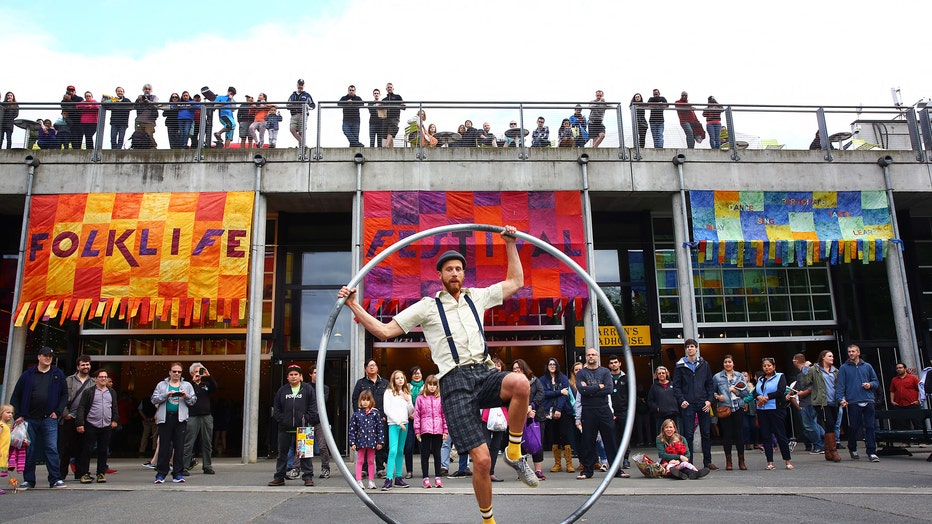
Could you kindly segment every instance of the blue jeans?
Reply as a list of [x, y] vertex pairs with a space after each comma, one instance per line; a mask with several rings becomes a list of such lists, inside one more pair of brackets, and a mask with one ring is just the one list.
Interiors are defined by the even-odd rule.
[[722, 124], [713, 124], [709, 123], [711, 124], [707, 124], [707, 130], [709, 137], [710, 141], [710, 145], [712, 149], [719, 149], [721, 145], [721, 134]]
[[711, 419], [709, 413], [702, 411], [702, 404], [695, 405], [691, 404], [686, 408], [681, 410], [682, 427], [680, 429], [680, 433], [685, 440], [694, 464], [697, 463], [696, 455], [693, 450], [693, 440], [695, 429], [695, 421], [698, 415], [699, 428], [701, 437], [701, 444], [703, 455], [703, 466], [708, 466], [711, 462], [711, 439], [710, 435]]
[[123, 147], [127, 126], [115, 126], [111, 125], [110, 139], [111, 143], [111, 149], [122, 149]]
[[63, 480], [60, 470], [58, 447], [58, 436], [59, 420], [55, 418], [34, 419], [28, 417], [28, 433], [31, 443], [27, 448], [26, 464], [24, 469], [23, 480], [35, 486], [36, 482], [36, 462], [38, 453], [44, 452], [46, 465], [48, 472], [48, 481], [50, 486], [59, 480]]
[[681, 123], [681, 127], [683, 130], [686, 137], [687, 147], [689, 149], [693, 149], [695, 146], [695, 139], [691, 123]]
[[875, 404], [869, 401], [863, 408], [856, 403], [849, 403], [847, 407], [849, 416], [848, 447], [849, 451], [857, 451], [857, 437], [861, 428], [863, 428], [865, 437], [866, 451], [869, 454], [876, 454], [875, 427]]
[[343, 133], [349, 142], [349, 147], [363, 147], [363, 144], [359, 142], [360, 122], [351, 122], [343, 121], [342, 128]]
[[807, 441], [812, 444], [814, 450], [816, 451], [824, 449], [823, 439], [825, 433], [821, 426], [816, 423], [816, 412], [814, 407], [810, 405], [801, 409], [800, 413], [800, 417], [802, 425], [803, 434]]
[[182, 120], [178, 119], [178, 131], [177, 140], [176, 144], [178, 148], [185, 148], [187, 145], [189, 136], [190, 136], [193, 126], [193, 120]]
[[663, 148], [664, 141], [663, 137], [664, 129], [664, 122], [657, 123], [651, 122], [650, 124], [650, 128], [653, 141], [653, 148]]

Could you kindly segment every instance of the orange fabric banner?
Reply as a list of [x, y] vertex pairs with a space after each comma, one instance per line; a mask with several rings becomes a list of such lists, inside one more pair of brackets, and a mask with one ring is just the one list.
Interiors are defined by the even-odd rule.
[[33, 197], [27, 236], [22, 294], [14, 318], [16, 326], [61, 315], [75, 320], [118, 315], [120, 319], [138, 316], [143, 325], [158, 317], [171, 319], [172, 325], [204, 321], [199, 312], [215, 312], [208, 319], [230, 320], [234, 312], [205, 306], [218, 300], [246, 300], [253, 198], [252, 192], [232, 193], [114, 193], [43, 195]]

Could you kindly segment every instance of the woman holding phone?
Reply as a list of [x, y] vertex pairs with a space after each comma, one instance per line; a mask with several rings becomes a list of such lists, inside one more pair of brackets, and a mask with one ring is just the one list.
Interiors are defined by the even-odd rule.
[[158, 426], [159, 446], [155, 484], [163, 484], [169, 472], [169, 461], [174, 451], [172, 470], [172, 481], [177, 484], [186, 482], [181, 472], [185, 469], [183, 463], [185, 430], [188, 417], [189, 407], [195, 404], [197, 399], [193, 386], [182, 378], [183, 368], [181, 362], [173, 362], [170, 366], [170, 376], [157, 384], [151, 397], [151, 402], [157, 407], [156, 420]]

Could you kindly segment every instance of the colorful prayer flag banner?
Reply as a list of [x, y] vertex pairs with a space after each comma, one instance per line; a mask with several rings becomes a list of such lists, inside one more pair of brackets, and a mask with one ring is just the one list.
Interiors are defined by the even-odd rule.
[[[580, 193], [573, 191], [541, 192], [482, 192], [377, 191], [364, 193], [364, 262], [369, 261], [387, 247], [414, 233], [449, 224], [469, 224], [514, 225], [519, 230], [546, 241], [586, 268], [586, 257]], [[423, 239], [396, 252], [367, 274], [365, 282], [366, 303], [375, 312], [385, 301], [403, 307], [425, 296], [432, 296], [442, 288], [435, 265], [438, 255], [449, 249], [456, 249], [466, 257], [466, 287], [485, 287], [504, 280], [507, 266], [503, 239], [495, 232], [461, 231]], [[524, 269], [525, 285], [505, 308], [509, 317], [523, 316], [538, 307], [551, 312], [557, 308], [565, 308], [569, 300], [588, 297], [588, 286], [575, 272], [550, 254], [520, 240], [517, 245]]]
[[245, 314], [253, 198], [252, 192], [233, 193], [112, 193], [43, 195], [33, 196], [27, 236], [22, 294], [15, 316], [16, 327], [61, 315], [61, 322], [119, 315], [120, 319], [138, 316], [144, 325], [157, 317], [174, 325], [222, 319], [237, 323]]
[[766, 263], [808, 265], [828, 261], [833, 264], [860, 259], [865, 263], [885, 258], [893, 233], [892, 222], [885, 191], [768, 192], [756, 191], [694, 191], [689, 192], [694, 241], [700, 263], [709, 263], [762, 266]]

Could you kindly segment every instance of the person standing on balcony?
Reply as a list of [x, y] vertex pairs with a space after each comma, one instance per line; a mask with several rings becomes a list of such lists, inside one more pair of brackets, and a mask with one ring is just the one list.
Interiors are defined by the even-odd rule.
[[708, 96], [708, 108], [701, 114], [706, 118], [707, 124], [707, 129], [710, 141], [710, 145], [712, 149], [720, 149], [721, 145], [721, 129], [722, 131], [721, 115], [723, 108], [717, 101], [714, 96]]
[[584, 147], [590, 138], [587, 130], [587, 124], [586, 119], [582, 114], [582, 106], [577, 104], [573, 115], [569, 119], [573, 134], [575, 147]]
[[217, 142], [217, 147], [227, 147], [228, 149], [233, 137], [233, 131], [236, 127], [234, 120], [234, 116], [232, 107], [235, 102], [234, 96], [237, 92], [234, 86], [228, 87], [227, 95], [221, 95], [216, 97], [214, 102], [220, 104], [219, 117], [222, 128], [213, 134]]
[[76, 88], [69, 84], [61, 102], [61, 105], [64, 117], [70, 130], [70, 135], [68, 141], [63, 144], [67, 150], [70, 143], [72, 149], [81, 149], [83, 134], [83, 128], [81, 122], [81, 117], [82, 113], [77, 107], [78, 104], [83, 102], [83, 98], [76, 94]]
[[143, 87], [143, 93], [138, 96], [135, 102], [136, 115], [135, 125], [136, 129], [145, 133], [148, 137], [151, 148], [157, 148], [157, 144], [154, 137], [155, 128], [159, 114], [158, 107], [158, 97], [152, 93], [153, 89], [152, 85], [147, 83]]
[[664, 115], [664, 111], [668, 104], [667, 98], [661, 96], [659, 89], [654, 88], [652, 96], [648, 100], [651, 110], [649, 118], [650, 127], [654, 148], [664, 148], [664, 126], [665, 122]]
[[360, 124], [360, 109], [363, 105], [363, 99], [356, 94], [356, 89], [354, 85], [349, 85], [347, 94], [340, 98], [338, 104], [343, 109], [343, 117], [342, 130], [349, 143], [349, 147], [365, 147], [359, 142]]
[[387, 109], [386, 117], [385, 121], [383, 145], [386, 147], [393, 147], [393, 139], [397, 134], [399, 130], [400, 112], [406, 109], [402, 97], [394, 92], [392, 83], [387, 83], [386, 88], [387, 93], [384, 99], [384, 104]]
[[603, 90], [597, 90], [595, 93], [596, 99], [591, 101], [589, 106], [590, 112], [589, 116], [588, 135], [592, 139], [593, 143], [592, 147], [596, 149], [605, 138], [605, 127], [603, 123], [604, 116], [607, 106], [605, 102]]
[[305, 83], [304, 79], [298, 79], [296, 89], [290, 96], [288, 101], [292, 102], [288, 107], [291, 114], [290, 125], [289, 127], [292, 134], [299, 143], [299, 147], [302, 142], [302, 138], [305, 134], [306, 128], [306, 122], [309, 111], [315, 109], [316, 105], [308, 92], [304, 91], [304, 87]]
[[680, 99], [675, 102], [678, 117], [682, 128], [685, 135], [688, 149], [694, 149], [696, 141], [700, 141], [704, 138], [700, 123], [692, 107], [688, 101], [688, 92], [682, 91]]
[[124, 142], [129, 121], [129, 114], [132, 108], [132, 101], [125, 97], [125, 90], [121, 87], [116, 87], [114, 96], [103, 100], [110, 112], [110, 133], [111, 149], [122, 149]]
[[646, 144], [646, 135], [648, 128], [648, 123], [645, 117], [646, 110], [642, 107], [634, 105], [637, 104], [641, 104], [644, 102], [641, 94], [636, 92], [631, 101], [630, 106], [635, 106], [636, 122], [636, 132], [638, 139], [639, 148], [645, 148]]
[[387, 111], [380, 100], [381, 93], [379, 89], [373, 89], [373, 100], [368, 103], [368, 110], [370, 114], [369, 121], [369, 127], [370, 147], [381, 147], [384, 136], [383, 130], [384, 126], [384, 122], [387, 115]]

